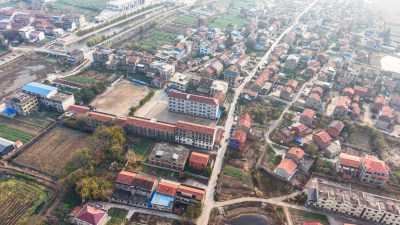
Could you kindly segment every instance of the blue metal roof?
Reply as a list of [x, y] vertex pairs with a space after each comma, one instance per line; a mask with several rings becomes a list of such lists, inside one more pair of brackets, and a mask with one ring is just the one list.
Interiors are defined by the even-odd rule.
[[172, 205], [174, 201], [175, 197], [174, 197], [167, 195], [162, 194], [155, 192], [151, 199], [149, 203], [149, 206], [152, 206], [154, 204], [164, 206], [172, 207]]
[[3, 113], [5, 113], [9, 115], [14, 115], [16, 112], [12, 109], [10, 108], [8, 108], [4, 110]]
[[51, 92], [57, 89], [57, 88], [52, 86], [41, 84], [36, 82], [32, 82], [28, 84], [21, 88], [24, 91], [33, 93], [38, 95], [45, 96], [46, 96]]

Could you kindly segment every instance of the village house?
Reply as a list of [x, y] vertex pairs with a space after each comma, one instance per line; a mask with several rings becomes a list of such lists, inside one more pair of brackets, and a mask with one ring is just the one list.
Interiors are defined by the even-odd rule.
[[341, 96], [335, 108], [334, 112], [334, 116], [336, 116], [342, 118], [346, 116], [348, 112], [351, 101], [351, 99], [347, 96]]
[[361, 165], [361, 158], [356, 156], [350, 155], [343, 153], [341, 153], [338, 158], [338, 159], [335, 164], [335, 168], [336, 172], [342, 173], [345, 176], [354, 177], [358, 177], [358, 175]]
[[301, 115], [299, 121], [299, 123], [301, 123], [307, 126], [310, 126], [312, 124], [314, 117], [315, 111], [311, 109], [305, 109]]
[[167, 169], [170, 168], [174, 170], [178, 170], [183, 171], [184, 168], [188, 157], [189, 155], [189, 151], [186, 147], [179, 145], [175, 145], [163, 142], [159, 143], [156, 143], [156, 144], [153, 149], [149, 156], [149, 163], [157, 166], [158, 167], [162, 167]]
[[292, 141], [293, 141], [293, 140], [295, 136], [295, 131], [290, 130], [288, 127], [284, 127], [280, 129], [279, 129], [277, 133], [278, 138], [279, 137], [282, 142], [286, 144]]
[[237, 149], [241, 151], [243, 151], [246, 149], [247, 145], [247, 135], [245, 131], [241, 130], [235, 130], [233, 134], [233, 137], [230, 139], [229, 144], [230, 147]]
[[87, 204], [81, 209], [80, 209], [75, 218], [75, 223], [78, 225], [103, 225], [107, 224], [108, 220], [107, 211], [103, 209], [101, 209], [89, 204]]
[[322, 106], [321, 97], [319, 94], [315, 93], [311, 93], [307, 99], [305, 103], [305, 106], [309, 108], [314, 108], [312, 109], [320, 110]]
[[331, 159], [335, 157], [341, 153], [341, 145], [339, 140], [335, 140], [323, 148], [323, 152], [325, 157]]
[[379, 114], [378, 119], [375, 125], [378, 128], [386, 131], [390, 131], [392, 127], [391, 128], [393, 121], [393, 111], [390, 106], [383, 106]]
[[318, 146], [322, 149], [327, 146], [331, 143], [332, 139], [327, 132], [323, 131], [321, 131], [313, 135], [312, 140], [316, 142]]
[[196, 152], [192, 152], [189, 159], [189, 167], [192, 168], [199, 170], [205, 170], [208, 164], [209, 160], [209, 155]]
[[252, 121], [249, 114], [247, 113], [243, 114], [242, 113], [239, 117], [238, 123], [237, 125], [237, 129], [245, 131], [248, 134], [250, 134], [251, 130], [251, 123]]
[[377, 158], [377, 157], [371, 155], [361, 158], [361, 162], [360, 181], [362, 182], [380, 187], [384, 185], [389, 178], [389, 170], [385, 163]]
[[296, 173], [298, 165], [296, 163], [293, 159], [285, 158], [284, 158], [277, 167], [274, 172], [278, 175], [287, 180], [290, 180], [295, 173]]
[[332, 137], [337, 138], [340, 134], [344, 127], [345, 126], [344, 123], [338, 120], [333, 120], [328, 126], [327, 130], [326, 130], [328, 134]]
[[382, 107], [387, 105], [388, 103], [386, 99], [384, 97], [378, 96], [375, 100], [375, 101], [372, 106], [372, 109], [378, 112], [379, 111], [383, 108]]

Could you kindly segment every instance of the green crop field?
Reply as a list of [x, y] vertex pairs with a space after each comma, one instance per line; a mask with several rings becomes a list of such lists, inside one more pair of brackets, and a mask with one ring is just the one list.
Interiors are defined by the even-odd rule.
[[223, 29], [230, 23], [236, 23], [238, 28], [239, 29], [240, 29], [244, 26], [245, 20], [244, 18], [239, 17], [239, 11], [230, 10], [219, 18], [211, 20], [211, 22], [207, 25], [211, 28], [219, 27], [219, 28]]
[[115, 208], [110, 208], [108, 211], [108, 215], [111, 217], [119, 218], [121, 219], [125, 219], [128, 213], [128, 211], [123, 209]]
[[97, 81], [95, 80], [90, 78], [75, 76], [68, 76], [70, 77], [66, 77], [63, 79], [70, 81], [83, 84], [93, 84]]
[[[233, 5], [235, 8], [239, 8], [250, 9], [255, 7], [255, 4], [248, 1], [234, 1]], [[218, 4], [224, 7], [228, 8], [230, 5], [232, 1], [233, 0], [218, 0], [217, 3]]]
[[23, 142], [24, 143], [28, 142], [30, 140], [35, 137], [35, 134], [26, 132], [13, 127], [7, 126], [8, 125], [3, 125], [1, 126], [0, 127], [0, 137], [2, 137], [4, 138], [15, 142], [19, 140]]
[[16, 178], [10, 175], [2, 174], [0, 178], [2, 180], [0, 183], [0, 218], [1, 224], [28, 224], [29, 218], [31, 215], [38, 214], [50, 200], [52, 196], [52, 191], [41, 185], [33, 181], [25, 180], [21, 178]]
[[197, 23], [197, 18], [193, 16], [186, 15], [182, 15], [184, 16], [179, 17], [173, 21], [175, 22], [182, 23], [192, 25], [196, 25]]
[[242, 178], [243, 175], [240, 169], [233, 167], [229, 166], [225, 166], [222, 170], [223, 174], [227, 175], [228, 176], [239, 178]]

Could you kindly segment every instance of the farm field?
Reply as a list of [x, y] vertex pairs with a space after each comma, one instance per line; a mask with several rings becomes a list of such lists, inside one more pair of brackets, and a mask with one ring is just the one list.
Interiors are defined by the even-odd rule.
[[70, 77], [65, 77], [64, 79], [69, 81], [83, 84], [93, 84], [97, 81], [94, 79], [78, 76], [68, 76]]
[[179, 23], [180, 23], [193, 26], [197, 24], [197, 19], [196, 17], [187, 15], [182, 15], [184, 16], [178, 17], [178, 18], [174, 20], [174, 22]]
[[370, 141], [371, 139], [370, 135], [357, 131], [350, 133], [350, 137], [349, 138], [348, 143], [354, 145], [367, 149], [370, 149], [371, 145]]
[[35, 126], [16, 120], [0, 116], [0, 137], [13, 141], [17, 141], [19, 140], [25, 143], [34, 138], [36, 134], [40, 132], [42, 128]]
[[209, 28], [215, 28], [217, 27], [223, 29], [230, 23], [236, 23], [239, 30], [244, 26], [245, 19], [238, 16], [240, 15], [239, 11], [229, 10], [229, 11], [222, 15], [220, 18], [212, 19], [208, 25]]
[[26, 223], [29, 218], [32, 214], [38, 214], [45, 204], [49, 202], [53, 195], [52, 191], [41, 185], [33, 181], [29, 181], [21, 178], [17, 178], [3, 173], [0, 177], [0, 218], [1, 224], [17, 224]]
[[237, 168], [229, 166], [225, 166], [222, 170], [222, 173], [228, 176], [239, 178], [243, 178], [241, 177], [243, 176], [241, 170]]
[[49, 174], [53, 176], [57, 176], [64, 167], [67, 162], [77, 150], [85, 146], [85, 137], [88, 135], [81, 132], [66, 128], [62, 127], [56, 127], [35, 143], [31, 146], [24, 152], [15, 159], [16, 163], [38, 170], [42, 171]]
[[[235, 1], [234, 3], [234, 7], [239, 8], [250, 9], [255, 7], [255, 4], [248, 1]], [[217, 3], [217, 4], [222, 6], [226, 8], [228, 8], [230, 6], [231, 0], [218, 0]]]

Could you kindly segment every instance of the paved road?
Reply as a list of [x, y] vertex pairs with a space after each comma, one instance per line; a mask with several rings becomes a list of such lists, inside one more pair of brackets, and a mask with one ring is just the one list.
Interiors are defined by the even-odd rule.
[[209, 184], [206, 190], [205, 205], [204, 210], [202, 216], [198, 219], [197, 224], [204, 225], [208, 224], [208, 221], [211, 210], [215, 204], [214, 196], [215, 192], [215, 188], [217, 185], [218, 174], [220, 173], [223, 162], [224, 155], [228, 146], [226, 141], [231, 129], [233, 121], [235, 108], [240, 94], [245, 86], [254, 76], [256, 71], [264, 65], [267, 61], [269, 57], [274, 49], [286, 34], [291, 31], [296, 23], [298, 23], [300, 17], [306, 12], [314, 5], [320, 0], [315, 0], [302, 12], [297, 16], [292, 25], [285, 30], [276, 40], [271, 46], [270, 48], [250, 74], [245, 79], [243, 83], [237, 88], [236, 87], [234, 98], [228, 113], [228, 116], [226, 121], [225, 130], [221, 147], [218, 152], [212, 174], [210, 179]]

